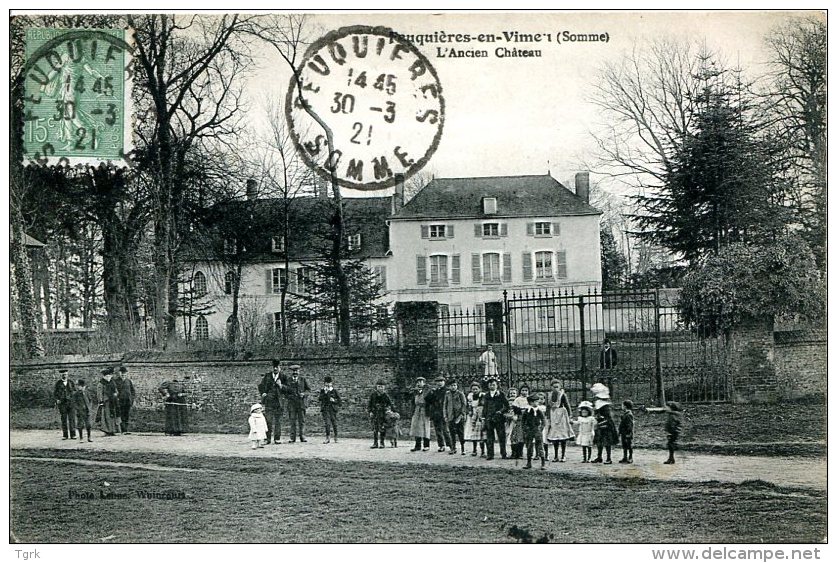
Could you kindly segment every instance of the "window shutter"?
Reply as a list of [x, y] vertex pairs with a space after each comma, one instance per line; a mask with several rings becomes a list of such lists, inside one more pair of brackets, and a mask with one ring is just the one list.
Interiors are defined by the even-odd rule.
[[428, 239], [429, 237], [429, 229], [428, 225], [422, 225], [420, 226], [421, 234], [421, 238], [424, 239]]
[[560, 226], [558, 222], [553, 222], [552, 225], [552, 235], [555, 236], [559, 236], [560, 234]]
[[566, 251], [556, 251], [556, 277], [560, 279], [568, 278], [567, 277]]
[[511, 253], [503, 253], [503, 282], [508, 283], [512, 282], [512, 274]]
[[535, 231], [535, 226], [534, 222], [530, 222], [526, 224], [527, 235], [529, 236], [533, 236]]
[[522, 260], [523, 268], [522, 267], [523, 275], [523, 281], [532, 281], [532, 269], [531, 254], [528, 252], [523, 252], [522, 256]]
[[454, 225], [450, 224], [446, 226], [446, 238], [454, 238]]
[[273, 293], [272, 282], [272, 270], [273, 269], [270, 268], [266, 269], [266, 283], [265, 292], [269, 295]]
[[472, 253], [472, 280], [474, 284], [481, 283], [481, 265], [480, 263], [481, 259], [480, 254], [476, 253]]
[[422, 255], [417, 255], [416, 260], [417, 284], [420, 285], [427, 285], [427, 278], [426, 257]]
[[379, 281], [382, 287], [382, 289], [387, 289], [387, 287], [386, 266], [380, 266], [379, 269]]
[[474, 223], [474, 235], [477, 239], [482, 237], [482, 225], [478, 223]]
[[500, 236], [503, 237], [507, 237], [508, 235], [508, 224], [506, 223], [501, 223], [500, 226]]
[[297, 278], [299, 269], [293, 269], [288, 275], [288, 280], [289, 285], [288, 290], [290, 293], [297, 294]]
[[451, 284], [461, 284], [460, 269], [460, 254], [456, 254], [452, 256], [451, 269]]
[[485, 319], [484, 304], [480, 303], [476, 303], [476, 319], [478, 327], [481, 328], [484, 326]]

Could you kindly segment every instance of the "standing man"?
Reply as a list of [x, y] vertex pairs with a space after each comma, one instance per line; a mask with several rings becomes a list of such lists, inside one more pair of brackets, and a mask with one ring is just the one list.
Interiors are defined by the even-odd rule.
[[453, 448], [448, 426], [445, 420], [445, 415], [444, 408], [447, 391], [445, 384], [445, 378], [440, 375], [435, 380], [435, 389], [430, 393], [428, 404], [428, 413], [435, 430], [438, 448], [437, 452], [444, 452], [447, 445]]
[[617, 351], [612, 347], [609, 339], [605, 339], [603, 343], [603, 347], [600, 353], [600, 369], [614, 369], [617, 365]]
[[127, 375], [127, 369], [123, 364], [119, 369], [113, 380], [116, 385], [118, 393], [118, 403], [120, 419], [121, 433], [128, 434], [128, 428], [130, 412], [134, 401], [135, 393], [135, 389], [132, 382]]
[[479, 364], [483, 365], [484, 376], [495, 376], [499, 375], [496, 355], [493, 350], [493, 346], [489, 344], [484, 352], [480, 356], [478, 360]]
[[507, 399], [504, 395], [498, 388], [498, 382], [495, 376], [489, 379], [489, 391], [483, 397], [484, 405], [483, 409], [484, 425], [487, 443], [487, 455], [486, 460], [490, 460], [494, 459], [494, 449], [495, 435], [499, 445], [502, 459], [507, 459], [506, 448], [505, 413], [509, 411], [509, 404]]
[[290, 419], [290, 431], [291, 435], [290, 442], [295, 442], [297, 434], [297, 426], [300, 442], [306, 442], [304, 435], [304, 426], [305, 410], [307, 403], [307, 394], [310, 390], [307, 380], [299, 375], [301, 367], [297, 364], [290, 366], [291, 376], [284, 387], [284, 393], [287, 398], [287, 402]]
[[462, 455], [465, 455], [464, 436], [465, 419], [467, 412], [467, 400], [463, 392], [458, 389], [458, 384], [456, 380], [451, 380], [448, 385], [449, 390], [446, 396], [444, 407], [445, 420], [448, 425], [451, 440], [450, 447], [450, 455], [455, 454], [457, 438], [460, 444]]
[[63, 440], [71, 439], [75, 439], [75, 419], [76, 417], [73, 400], [72, 400], [75, 389], [74, 383], [68, 379], [68, 369], [59, 369], [60, 378], [55, 384], [54, 389], [54, 398], [56, 407], [60, 415], [63, 438]]
[[283, 413], [281, 396], [285, 380], [285, 376], [281, 371], [280, 361], [275, 358], [272, 362], [273, 368], [271, 372], [264, 374], [258, 388], [261, 395], [261, 401], [264, 406], [267, 425], [266, 444], [271, 443], [271, 437], [274, 444], [279, 444], [281, 436], [281, 417]]

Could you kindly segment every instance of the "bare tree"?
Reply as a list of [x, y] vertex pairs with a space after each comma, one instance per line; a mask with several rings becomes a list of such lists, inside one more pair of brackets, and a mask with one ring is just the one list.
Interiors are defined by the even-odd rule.
[[826, 205], [827, 165], [827, 34], [825, 22], [815, 16], [790, 20], [774, 29], [766, 39], [771, 53], [772, 70], [768, 77], [771, 81], [768, 108], [776, 114], [775, 134], [784, 147], [789, 180], [792, 185], [790, 195], [808, 242], [814, 252], [820, 269], [825, 268], [827, 211]]
[[[301, 51], [304, 47], [308, 28], [306, 16], [297, 14], [259, 16], [250, 21], [248, 32], [271, 45], [287, 65], [292, 74], [300, 106], [324, 132], [329, 156], [335, 154], [334, 139], [333, 132], [325, 120], [315, 112], [312, 106], [305, 98], [301, 70], [298, 66]], [[345, 346], [349, 345], [351, 338], [350, 316], [351, 316], [349, 280], [342, 263], [344, 234], [344, 209], [342, 195], [337, 179], [335, 168], [331, 166], [330, 177], [334, 214], [330, 222], [331, 232], [331, 254], [330, 259], [333, 264], [339, 294], [338, 321], [340, 343]]]
[[238, 134], [242, 91], [235, 81], [246, 69], [249, 63], [247, 46], [236, 40], [251, 17], [235, 15], [211, 16], [149, 15], [127, 17], [137, 36], [135, 56], [140, 95], [139, 106], [144, 108], [147, 126], [137, 128], [144, 165], [151, 182], [154, 217], [154, 266], [156, 279], [155, 318], [157, 329], [172, 335], [174, 328], [178, 289], [175, 256], [185, 223], [181, 213], [189, 196], [189, 155], [195, 150], [233, 138]]

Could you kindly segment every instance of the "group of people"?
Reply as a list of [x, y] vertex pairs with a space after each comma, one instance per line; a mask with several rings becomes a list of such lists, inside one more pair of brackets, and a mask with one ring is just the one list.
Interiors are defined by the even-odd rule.
[[130, 413], [134, 402], [135, 394], [134, 385], [127, 375], [127, 368], [121, 366], [117, 372], [112, 366], [102, 370], [100, 380], [91, 388], [84, 379], [70, 380], [67, 369], [59, 369], [60, 379], [55, 383], [53, 396], [61, 421], [63, 439], [75, 439], [77, 431], [79, 440], [83, 442], [85, 429], [88, 442], [92, 442], [91, 428], [98, 423], [105, 436], [113, 436], [119, 433], [129, 434]]
[[[566, 462], [566, 444], [572, 440], [582, 449], [582, 463], [612, 464], [612, 448], [621, 443], [623, 457], [618, 463], [633, 464], [634, 413], [632, 400], [623, 400], [620, 421], [616, 423], [608, 387], [600, 382], [590, 387], [593, 401], [580, 401], [575, 418], [568, 396], [559, 380], [552, 380], [550, 392], [533, 394], [527, 384], [501, 392], [497, 376], [487, 373], [481, 380], [472, 382], [467, 394], [459, 388], [458, 382], [440, 376], [428, 387], [426, 378], [418, 377], [410, 394], [413, 409], [408, 434], [415, 442], [410, 452], [428, 451], [434, 434], [439, 452], [468, 455], [467, 443], [471, 444], [471, 455], [493, 460], [497, 445], [501, 459], [522, 459], [525, 447], [527, 468], [532, 468], [532, 459], [539, 460], [543, 469], [549, 458], [549, 443], [552, 447], [552, 462]], [[250, 407], [250, 438], [253, 450], [280, 441], [283, 404], [287, 405], [290, 421], [290, 442], [304, 441], [304, 421], [310, 387], [306, 379], [299, 375], [300, 365], [290, 365], [291, 375], [283, 374], [280, 361], [273, 360], [273, 371], [264, 375], [258, 386], [262, 400]], [[368, 399], [367, 410], [373, 433], [373, 449], [398, 446], [398, 439], [402, 433], [399, 414], [382, 381], [378, 381]], [[324, 443], [338, 440], [337, 422], [341, 399], [330, 376], [326, 376], [317, 397], [326, 432]], [[674, 453], [682, 422], [682, 411], [677, 403], [669, 403], [667, 425], [669, 456], [667, 464], [675, 463]], [[493, 365], [488, 349], [488, 364]]]

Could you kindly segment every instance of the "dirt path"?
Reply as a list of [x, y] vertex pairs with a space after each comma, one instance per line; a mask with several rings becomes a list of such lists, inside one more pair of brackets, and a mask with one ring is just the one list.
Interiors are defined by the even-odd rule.
[[[522, 470], [524, 463], [499, 459], [489, 462], [477, 457], [438, 453], [434, 444], [429, 452], [410, 452], [411, 443], [407, 440], [399, 441], [399, 448], [370, 449], [369, 440], [341, 439], [339, 443], [323, 444], [321, 437], [312, 438], [306, 443], [284, 443], [252, 451], [246, 436], [223, 434], [196, 434], [177, 437], [143, 433], [110, 437], [97, 436], [92, 443], [61, 439], [57, 431], [35, 430], [11, 430], [10, 445], [14, 457], [14, 449], [58, 449], [81, 452], [86, 450], [243, 458], [267, 458], [286, 459], [313, 458], [343, 461], [360, 461], [484, 467]], [[712, 481], [735, 483], [751, 480], [761, 480], [781, 486], [800, 487], [826, 490], [826, 458], [739, 456], [727, 456], [681, 452], [677, 465], [664, 465], [666, 451], [637, 449], [634, 455], [635, 463], [631, 465], [582, 464], [580, 447], [568, 446], [566, 463], [546, 463], [549, 472], [660, 480], [675, 480], [695, 482]], [[613, 460], [619, 460], [622, 451], [617, 448]]]

